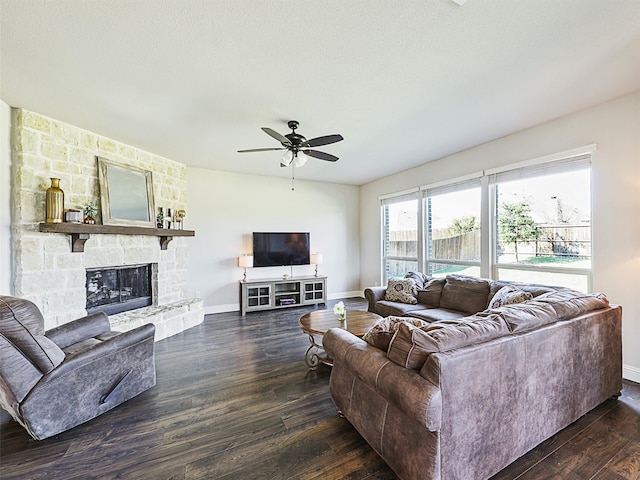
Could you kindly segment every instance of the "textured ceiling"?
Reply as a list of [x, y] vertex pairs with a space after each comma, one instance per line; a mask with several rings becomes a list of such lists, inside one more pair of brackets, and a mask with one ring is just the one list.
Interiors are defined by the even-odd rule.
[[431, 0], [323, 0], [0, 0], [0, 98], [13, 107], [23, 107], [196, 167], [287, 177], [292, 171], [279, 167], [281, 152], [235, 153], [239, 149], [280, 146], [259, 129], [266, 126], [287, 134], [286, 120], [299, 120], [299, 132], [308, 138], [335, 133], [343, 134], [345, 141], [318, 149], [341, 157], [335, 164], [312, 159], [295, 173], [300, 178], [359, 185], [640, 89], [640, 0], [631, 0]]

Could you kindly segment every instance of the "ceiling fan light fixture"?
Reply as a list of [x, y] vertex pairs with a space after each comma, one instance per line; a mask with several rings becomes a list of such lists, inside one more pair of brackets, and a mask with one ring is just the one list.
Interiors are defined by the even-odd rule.
[[290, 150], [286, 150], [282, 158], [281, 162], [281, 166], [284, 167], [288, 167], [291, 163], [294, 157], [293, 154], [294, 153]]
[[295, 158], [294, 163], [296, 167], [301, 167], [305, 165], [308, 160], [308, 156], [306, 155], [302, 152], [298, 152], [295, 156]]

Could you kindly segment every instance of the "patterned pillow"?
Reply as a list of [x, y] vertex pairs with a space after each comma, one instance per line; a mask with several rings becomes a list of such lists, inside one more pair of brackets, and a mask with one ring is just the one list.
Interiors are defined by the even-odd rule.
[[390, 279], [385, 293], [385, 300], [409, 304], [417, 304], [417, 289], [414, 280], [410, 279]]
[[532, 299], [533, 295], [529, 292], [523, 291], [512, 285], [506, 285], [496, 292], [488, 307], [490, 309], [494, 309], [506, 305], [520, 303]]
[[423, 286], [429, 281], [429, 277], [426, 275], [420, 272], [415, 272], [411, 271], [411, 272], [406, 273], [404, 277], [406, 279], [410, 279], [414, 280], [417, 289], [421, 289], [425, 287]]
[[408, 323], [417, 327], [421, 327], [427, 325], [427, 322], [415, 318], [407, 317], [390, 316], [380, 320], [369, 329], [362, 338], [369, 344], [386, 352], [388, 350], [389, 344], [393, 336], [398, 329], [401, 323]]

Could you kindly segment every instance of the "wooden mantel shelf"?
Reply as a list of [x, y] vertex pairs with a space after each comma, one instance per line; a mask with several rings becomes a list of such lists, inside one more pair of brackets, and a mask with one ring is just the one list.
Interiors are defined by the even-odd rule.
[[160, 245], [162, 250], [166, 250], [170, 241], [175, 237], [183, 236], [187, 236], [191, 237], [195, 236], [195, 231], [191, 230], [167, 229], [163, 229], [135, 226], [107, 225], [95, 225], [79, 223], [39, 223], [39, 231], [47, 233], [62, 233], [71, 235], [72, 239], [72, 252], [84, 252], [84, 244], [89, 239], [91, 234], [137, 235], [157, 236], [160, 240]]

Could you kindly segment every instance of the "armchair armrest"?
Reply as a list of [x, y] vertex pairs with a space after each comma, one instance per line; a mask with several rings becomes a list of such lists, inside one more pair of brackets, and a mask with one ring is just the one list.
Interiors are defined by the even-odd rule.
[[128, 347], [147, 341], [154, 342], [155, 328], [155, 324], [146, 324], [132, 330], [125, 332], [101, 342], [90, 348], [68, 356], [59, 366], [48, 374], [47, 381], [49, 382], [67, 374], [73, 370], [79, 368], [108, 355], [114, 352], [120, 351]]
[[102, 312], [98, 312], [75, 320], [47, 331], [44, 335], [54, 342], [62, 349], [79, 342], [111, 331], [110, 324], [107, 315]]
[[364, 293], [365, 297], [368, 302], [368, 311], [370, 312], [377, 313], [375, 307], [376, 302], [384, 299], [386, 291], [386, 287], [382, 286], [376, 287], [369, 287], [365, 288]]

